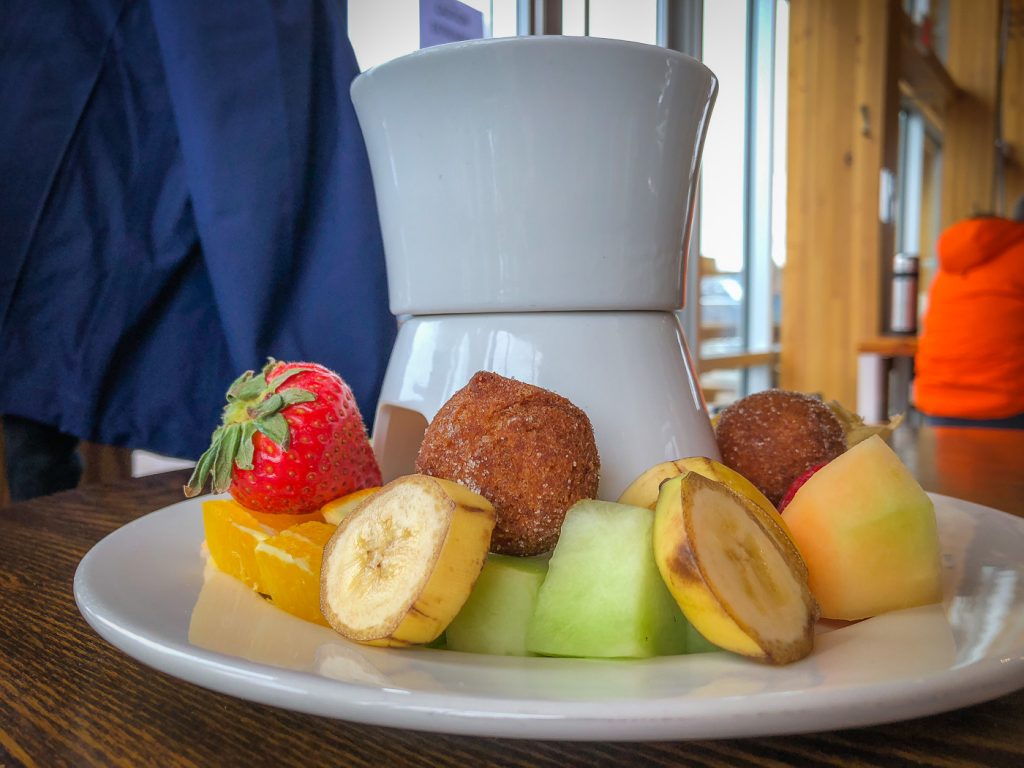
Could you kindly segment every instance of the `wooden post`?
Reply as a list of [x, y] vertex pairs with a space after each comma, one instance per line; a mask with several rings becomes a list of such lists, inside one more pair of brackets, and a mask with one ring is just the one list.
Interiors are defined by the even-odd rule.
[[1024, 0], [1004, 0], [1007, 4], [1005, 11], [1007, 30], [1001, 104], [1003, 141], [1009, 150], [1008, 162], [1005, 171], [1005, 213], [1012, 213], [1010, 209], [1024, 194]]
[[959, 93], [947, 110], [943, 147], [943, 171], [940, 221], [943, 228], [978, 212], [996, 212], [997, 118], [1001, 0], [949, 0], [947, 68], [959, 87]]
[[131, 458], [131, 449], [100, 445], [83, 441], [80, 445], [79, 450], [83, 460], [83, 472], [80, 485], [97, 484], [116, 482], [131, 478], [132, 463]]
[[893, 224], [880, 222], [880, 175], [884, 167], [895, 171], [898, 122], [898, 26], [894, 20], [899, 8], [897, 0], [791, 0], [790, 17], [787, 230], [787, 260], [783, 276], [780, 384], [786, 388], [818, 393], [854, 408], [856, 401], [858, 343], [879, 334], [884, 304], [883, 280], [895, 246]]

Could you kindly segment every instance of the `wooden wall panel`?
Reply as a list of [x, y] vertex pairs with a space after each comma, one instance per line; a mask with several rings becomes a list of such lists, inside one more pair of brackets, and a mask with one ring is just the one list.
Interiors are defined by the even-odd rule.
[[961, 91], [947, 109], [944, 135], [941, 222], [942, 228], [978, 212], [993, 212], [996, 208], [996, 131], [998, 87], [998, 64], [1001, 0], [949, 0], [947, 68]]
[[1003, 71], [1002, 105], [1002, 116], [1003, 138], [1010, 150], [1009, 162], [1005, 170], [1005, 205], [1009, 210], [1024, 194], [1024, 0], [1006, 0], [1008, 28], [1006, 55]]
[[[893, 226], [879, 223], [879, 172], [897, 167], [900, 33], [905, 24], [898, 0], [791, 0], [790, 13], [787, 264], [783, 276], [780, 382], [783, 387], [816, 392], [852, 405], [856, 402], [857, 346], [882, 332], [887, 301], [888, 272], [895, 246]], [[980, 211], [1005, 211], [1024, 191], [1024, 0], [949, 0], [947, 69], [959, 91], [945, 113], [939, 226], [943, 227]], [[1004, 138], [1013, 149], [1013, 160], [1002, 175], [1006, 193], [1000, 196], [996, 144], [1000, 105]], [[999, 36], [1004, 7], [1011, 22], [1004, 63], [1001, 104], [999, 84]]]
[[879, 224], [879, 176], [882, 166], [895, 167], [898, 91], [892, 35], [899, 33], [893, 21], [898, 6], [894, 0], [791, 0], [790, 15], [787, 235], [787, 262], [783, 275], [780, 386], [834, 397], [853, 408], [856, 404], [857, 343], [878, 334], [881, 326], [883, 263], [891, 258], [894, 241], [892, 227]]
[[83, 472], [80, 485], [109, 483], [127, 479], [131, 477], [132, 464], [131, 459], [131, 449], [100, 445], [83, 441], [80, 445], [79, 449], [83, 462]]

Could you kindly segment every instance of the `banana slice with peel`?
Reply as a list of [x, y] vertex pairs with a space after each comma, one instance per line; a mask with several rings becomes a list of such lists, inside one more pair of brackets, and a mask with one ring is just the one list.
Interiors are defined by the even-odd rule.
[[[639, 475], [627, 488], [619, 498], [619, 502], [655, 510], [657, 505], [661, 486], [664, 482], [687, 472], [694, 472], [708, 479], [723, 483], [735, 492], [758, 505], [777, 525], [765, 527], [769, 534], [780, 537], [779, 545], [784, 547], [795, 546], [791, 530], [772, 502], [748, 479], [728, 466], [707, 457], [695, 456], [659, 463]], [[800, 558], [799, 565], [807, 579], [806, 563]]]
[[808, 588], [806, 566], [795, 546], [770, 515], [757, 504], [723, 484], [691, 471], [663, 482], [658, 499], [653, 536], [654, 556], [665, 583], [692, 625], [710, 642], [727, 650], [774, 664], [789, 664], [811, 653], [818, 607]]
[[618, 502], [654, 510], [657, 503], [661, 484], [667, 480], [689, 471], [697, 473], [709, 479], [724, 483], [734, 491], [746, 497], [758, 505], [792, 538], [789, 529], [782, 516], [768, 498], [747, 478], [724, 464], [704, 456], [695, 456], [662, 462], [649, 468], [638, 476], [621, 495]]
[[321, 611], [334, 630], [352, 640], [369, 645], [404, 646], [427, 643], [436, 639], [464, 605], [486, 559], [495, 520], [494, 508], [486, 499], [458, 483], [423, 475], [409, 475], [390, 482], [348, 514], [325, 548], [321, 571]]

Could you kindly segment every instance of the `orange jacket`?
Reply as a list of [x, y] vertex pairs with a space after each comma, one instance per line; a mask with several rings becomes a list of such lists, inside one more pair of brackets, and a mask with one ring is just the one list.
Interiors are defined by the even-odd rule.
[[959, 222], [942, 233], [937, 245], [939, 269], [931, 286], [915, 361], [914, 397], [916, 408], [929, 415], [975, 419], [1001, 418], [1024, 413], [1024, 224], [998, 218], [979, 218]]

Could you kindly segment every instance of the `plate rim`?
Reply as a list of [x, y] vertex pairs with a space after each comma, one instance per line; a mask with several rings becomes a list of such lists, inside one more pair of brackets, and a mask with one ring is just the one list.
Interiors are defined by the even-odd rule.
[[[1024, 687], [1024, 652], [1008, 660], [988, 656], [912, 680], [855, 684], [842, 687], [842, 708], [822, 707], [820, 700], [835, 697], [835, 690], [764, 691], [752, 697], [732, 696], [694, 699], [705, 712], [696, 717], [690, 712], [671, 712], [671, 706], [687, 700], [687, 696], [556, 701], [524, 698], [484, 697], [447, 691], [421, 691], [356, 684], [312, 672], [273, 666], [166, 638], [144, 637], [120, 627], [103, 609], [104, 599], [89, 581], [92, 562], [107, 548], [116, 545], [129, 531], [152, 524], [155, 515], [172, 515], [184, 508], [195, 508], [197, 515], [208, 495], [181, 501], [153, 510], [110, 532], [92, 546], [76, 567], [73, 591], [81, 615], [104, 640], [142, 664], [211, 691], [278, 708], [357, 723], [439, 733], [474, 736], [585, 741], [628, 741], [732, 738], [807, 733], [859, 727], [931, 715], [987, 701]], [[981, 504], [930, 492], [929, 497], [973, 514], [1002, 516], [1024, 526], [1022, 518]], [[671, 664], [667, 656], [654, 659], [624, 660], [625, 664]], [[609, 717], [608, 707], [620, 704], [627, 714]], [[448, 654], [457, 652], [417, 648], [416, 654]], [[411, 653], [407, 650], [372, 649], [387, 653]], [[881, 697], [886, 704], [884, 715], [877, 706]], [[660, 716], [653, 710], [660, 705], [666, 709]]]

